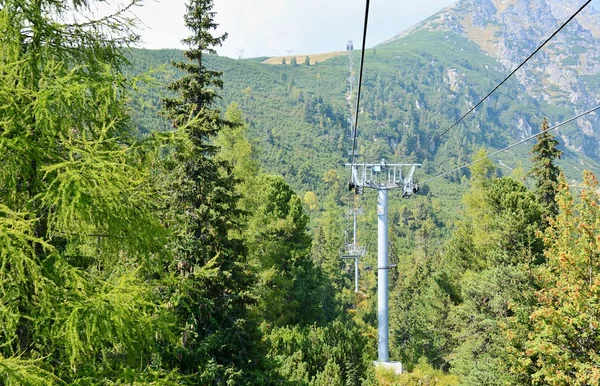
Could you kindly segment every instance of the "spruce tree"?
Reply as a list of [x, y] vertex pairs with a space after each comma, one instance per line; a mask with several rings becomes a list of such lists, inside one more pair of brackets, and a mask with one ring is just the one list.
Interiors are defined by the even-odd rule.
[[[464, 196], [465, 210], [446, 248], [437, 272], [425, 276], [443, 278], [441, 282], [437, 278], [433, 283], [432, 289], [444, 282], [440, 289], [447, 292], [450, 302], [448, 315], [444, 320], [450, 321], [440, 336], [449, 338], [436, 355], [449, 348], [451, 353], [440, 356], [451, 365], [453, 373], [461, 377], [461, 384], [470, 385], [487, 384], [491, 385], [510, 384], [520, 384], [520, 374], [509, 373], [511, 351], [515, 347], [521, 347], [527, 337], [526, 322], [534, 300], [535, 288], [532, 267], [543, 262], [543, 244], [539, 234], [543, 228], [542, 209], [535, 196], [523, 184], [508, 177], [493, 178], [497, 168], [487, 159], [471, 167], [471, 190]], [[486, 155], [486, 151], [481, 151], [473, 157], [478, 159]], [[409, 323], [407, 328], [414, 329], [419, 323]], [[436, 304], [431, 300], [425, 299], [424, 304]], [[443, 299], [443, 295], [436, 295], [432, 299]], [[420, 304], [418, 310], [430, 307]]]
[[222, 119], [215, 103], [218, 97], [216, 90], [222, 87], [221, 72], [208, 70], [204, 62], [205, 56], [216, 54], [215, 47], [220, 46], [227, 35], [213, 36], [215, 27], [212, 0], [189, 0], [184, 24], [191, 30], [191, 36], [182, 41], [189, 47], [184, 53], [187, 60], [173, 63], [184, 75], [169, 85], [169, 89], [180, 95], [164, 100], [164, 113], [171, 121], [179, 141], [165, 161], [166, 173], [169, 177], [167, 194], [174, 191], [167, 203], [167, 223], [177, 236], [172, 248], [175, 257], [171, 265], [170, 301], [177, 315], [177, 323], [181, 337], [181, 346], [169, 357], [172, 365], [187, 374], [197, 374], [197, 383], [228, 383], [248, 377], [241, 371], [260, 361], [248, 351], [256, 345], [251, 334], [254, 329], [246, 322], [249, 282], [250, 278], [245, 267], [246, 253], [242, 241], [235, 237], [239, 233], [241, 214], [235, 189], [235, 180], [228, 162], [215, 156], [219, 150], [214, 144], [215, 137], [228, 123]]
[[538, 141], [531, 150], [533, 165], [529, 173], [535, 181], [535, 193], [539, 202], [544, 208], [545, 216], [555, 217], [558, 212], [558, 207], [555, 198], [557, 188], [560, 175], [560, 171], [559, 167], [555, 165], [556, 158], [560, 158], [562, 152], [556, 148], [559, 143], [549, 131], [548, 119], [544, 119], [541, 128], [542, 134], [538, 137]]

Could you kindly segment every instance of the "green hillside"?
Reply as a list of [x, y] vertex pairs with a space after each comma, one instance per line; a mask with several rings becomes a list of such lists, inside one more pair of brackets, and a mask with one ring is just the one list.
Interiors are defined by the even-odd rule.
[[[506, 75], [499, 63], [480, 50], [477, 45], [456, 34], [445, 32], [422, 32], [367, 50], [365, 57], [363, 91], [358, 131], [359, 162], [416, 162], [424, 164], [415, 177], [421, 181], [468, 163], [476, 150], [483, 146], [490, 150], [503, 148], [529, 134], [515, 130], [519, 119], [541, 122], [545, 115], [553, 123], [572, 117], [567, 109], [548, 105], [527, 96], [515, 80], [511, 80], [462, 124], [455, 128], [433, 146], [425, 148], [430, 139], [453, 123]], [[316, 192], [318, 210], [310, 212], [312, 228], [330, 212], [332, 203], [339, 214], [338, 244], [341, 248], [343, 231], [350, 229], [348, 220], [343, 220], [344, 206], [358, 199], [367, 212], [360, 220], [360, 238], [369, 248], [365, 266], [375, 266], [376, 256], [375, 192], [366, 192], [364, 197], [358, 198], [339, 190], [349, 179], [350, 172], [342, 165], [348, 161], [351, 145], [347, 96], [348, 60], [346, 56], [338, 56], [311, 66], [269, 65], [253, 60], [236, 60], [210, 55], [206, 60], [209, 67], [223, 72], [224, 85], [219, 102], [223, 111], [233, 102], [239, 103], [248, 123], [248, 133], [256, 148], [261, 166], [267, 172], [283, 176], [301, 197], [307, 192]], [[419, 195], [408, 201], [401, 199], [399, 192], [392, 192], [390, 216], [394, 218], [409, 217], [410, 221], [396, 224], [392, 261], [404, 260], [413, 253], [422, 227], [434, 226], [438, 246], [462, 211], [462, 196], [468, 187], [468, 168], [423, 186]], [[134, 50], [131, 57], [132, 71], [136, 73], [158, 69], [153, 75], [162, 86], [178, 76], [168, 64], [182, 57], [179, 50]], [[163, 87], [151, 87], [135, 103], [135, 119], [142, 135], [151, 131], [168, 129], [168, 124], [158, 116], [161, 96], [168, 95]], [[531, 142], [492, 158], [499, 175], [523, 174], [529, 168]], [[565, 153], [559, 162], [567, 176], [574, 181], [582, 180], [582, 169], [600, 170], [597, 163], [581, 154], [560, 146]], [[457, 74], [456, 84], [449, 83], [448, 72]], [[576, 128], [567, 126], [560, 130], [565, 133], [576, 132]], [[374, 276], [368, 276], [367, 286], [375, 287]], [[332, 170], [339, 186], [332, 184]], [[361, 52], [354, 52], [356, 63]]]
[[[567, 109], [550, 105], [527, 96], [513, 79], [466, 120], [431, 147], [424, 149], [428, 141], [450, 125], [483, 96], [506, 75], [500, 64], [480, 50], [478, 46], [456, 34], [441, 32], [417, 32], [408, 37], [366, 51], [363, 90], [358, 131], [358, 145], [362, 161], [373, 162], [383, 158], [390, 162], [422, 162], [424, 166], [419, 175], [422, 180], [466, 163], [477, 148], [484, 146], [490, 149], [502, 148], [531, 133], [520, 133], [516, 129], [519, 119], [538, 123], [545, 115], [553, 123], [572, 117]], [[348, 71], [348, 59], [342, 55], [311, 66], [267, 65], [251, 60], [240, 60], [211, 56], [206, 59], [209, 67], [222, 71], [225, 84], [220, 103], [224, 110], [231, 102], [237, 102], [246, 115], [252, 140], [258, 145], [261, 164], [266, 170], [282, 175], [298, 192], [317, 191], [321, 198], [328, 193], [321, 179], [327, 170], [333, 169], [346, 176], [342, 166], [347, 161], [350, 150], [349, 106], [346, 100]], [[132, 71], [138, 73], [160, 68], [154, 75], [161, 85], [177, 76], [167, 63], [182, 56], [178, 50], [135, 50], [132, 54]], [[162, 87], [151, 87], [135, 105], [136, 120], [142, 134], [169, 127], [158, 116], [161, 96], [168, 94]], [[561, 164], [570, 179], [581, 179], [580, 169], [599, 170], [597, 162], [563, 147], [566, 154]], [[528, 146], [524, 145], [495, 159], [499, 168], [510, 175], [510, 168], [528, 167]], [[429, 191], [434, 196], [445, 196], [446, 190], [457, 190], [442, 182]], [[457, 85], [449, 84], [448, 72], [457, 74]], [[560, 130], [568, 135], [577, 130], [568, 126]], [[463, 171], [447, 180], [458, 183]], [[356, 60], [361, 52], [355, 52]]]

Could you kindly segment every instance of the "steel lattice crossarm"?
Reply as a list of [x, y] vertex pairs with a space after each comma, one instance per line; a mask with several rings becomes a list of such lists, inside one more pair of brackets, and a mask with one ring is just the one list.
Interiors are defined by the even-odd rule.
[[365, 256], [366, 252], [366, 246], [358, 246], [354, 244], [346, 244], [345, 249], [345, 254], [341, 256], [341, 258], [346, 259], [352, 259], [356, 257], [361, 257]]
[[[388, 190], [401, 188], [403, 191], [403, 197], [408, 197], [419, 191], [419, 186], [414, 181], [414, 173], [417, 167], [421, 167], [421, 164], [388, 164], [383, 159], [380, 163], [346, 164], [344, 166], [352, 168], [352, 179], [349, 185], [349, 190], [354, 190], [356, 194], [362, 194], [365, 188], [369, 188], [379, 190], [384, 189]], [[406, 169], [407, 173], [403, 173]]]

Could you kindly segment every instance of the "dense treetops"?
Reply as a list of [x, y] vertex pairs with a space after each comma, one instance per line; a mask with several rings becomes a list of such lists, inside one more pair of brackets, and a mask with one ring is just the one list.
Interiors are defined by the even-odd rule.
[[[249, 141], [242, 112], [233, 105], [224, 121], [214, 103], [221, 81], [219, 72], [206, 70], [201, 58], [223, 39], [212, 37], [212, 1], [189, 2], [185, 22], [192, 31], [188, 60], [175, 65], [188, 73], [172, 83], [173, 94], [165, 98], [165, 116], [171, 120], [171, 127], [139, 141], [128, 104], [140, 79], [124, 75], [123, 44], [135, 41], [135, 34], [126, 28], [132, 23], [121, 13], [82, 25], [61, 24], [60, 17], [72, 11], [86, 11], [92, 2], [10, 0], [0, 10], [0, 96], [0, 268], [0, 383], [8, 385], [99, 384], [277, 384], [299, 381], [317, 385], [328, 381], [357, 383], [366, 376], [369, 348], [351, 320], [344, 316], [343, 307], [334, 307], [335, 296], [321, 267], [312, 262], [310, 238], [302, 202], [281, 177], [262, 174]], [[298, 379], [284, 370], [296, 361], [299, 350], [288, 351], [279, 345], [278, 336], [291, 338], [302, 348], [311, 347], [306, 359], [315, 363], [296, 372]], [[353, 339], [333, 339], [340, 333]]]

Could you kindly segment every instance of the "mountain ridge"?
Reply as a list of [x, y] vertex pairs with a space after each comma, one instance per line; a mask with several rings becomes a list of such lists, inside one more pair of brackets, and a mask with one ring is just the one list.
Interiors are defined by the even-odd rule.
[[[453, 32], [477, 44], [482, 51], [499, 62], [507, 73], [515, 68], [582, 5], [574, 0], [460, 0], [412, 27], [383, 42], [379, 46], [399, 44], [418, 32]], [[600, 79], [600, 55], [595, 49], [600, 43], [600, 12], [589, 5], [515, 76], [528, 94], [549, 104], [570, 108], [573, 115], [597, 106], [600, 101], [600, 93], [596, 87]], [[577, 140], [563, 134], [562, 139], [569, 148], [595, 158], [600, 159], [600, 121], [595, 113], [577, 122], [579, 131]]]

